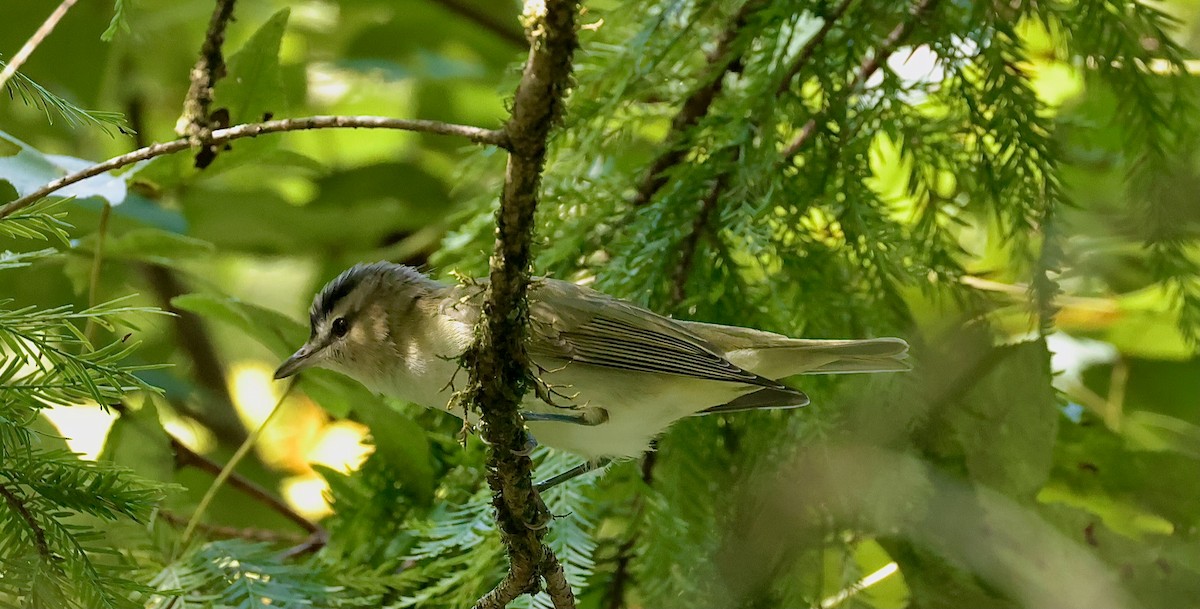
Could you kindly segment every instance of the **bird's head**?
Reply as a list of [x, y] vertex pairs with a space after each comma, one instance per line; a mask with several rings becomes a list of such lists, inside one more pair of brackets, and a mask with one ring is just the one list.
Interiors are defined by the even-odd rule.
[[274, 375], [277, 380], [288, 377], [312, 366], [335, 370], [361, 381], [385, 374], [397, 358], [397, 336], [405, 333], [405, 326], [418, 322], [413, 313], [417, 301], [439, 285], [411, 267], [385, 262], [355, 265], [331, 281], [315, 296], [310, 311], [310, 336], [304, 345], [278, 367]]

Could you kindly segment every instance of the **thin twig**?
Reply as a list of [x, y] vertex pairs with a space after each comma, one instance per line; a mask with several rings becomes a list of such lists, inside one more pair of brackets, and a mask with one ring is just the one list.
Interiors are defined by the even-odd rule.
[[[324, 533], [324, 528], [301, 515], [280, 499], [261, 486], [231, 469], [227, 481], [230, 485], [270, 508], [298, 525], [311, 535]], [[226, 467], [193, 450], [172, 434], [165, 432], [176, 461], [177, 467], [193, 467], [218, 477]], [[129, 411], [123, 402], [110, 403], [108, 407], [123, 416]]]
[[790, 90], [791, 82], [810, 62], [816, 51], [826, 38], [837, 22], [855, 0], [843, 0], [834, 9], [824, 16], [824, 21], [820, 29], [807, 41], [794, 60], [784, 77], [777, 92], [780, 95]]
[[[482, 413], [482, 435], [488, 447], [487, 480], [492, 492], [497, 524], [509, 558], [509, 571], [500, 584], [476, 603], [476, 609], [502, 608], [519, 595], [536, 591], [546, 570], [557, 563], [551, 550], [542, 542], [551, 515], [532, 486], [532, 462], [524, 452], [526, 436], [518, 404], [531, 379], [525, 345], [528, 333], [528, 293], [534, 216], [550, 130], [560, 121], [564, 96], [569, 85], [573, 53], [577, 45], [575, 20], [579, 0], [527, 0], [522, 18], [531, 46], [514, 98], [511, 115], [505, 127], [510, 153], [497, 221], [497, 236], [490, 264], [490, 279], [476, 332], [477, 340], [463, 357], [471, 379], [466, 400]], [[549, 589], [555, 607], [574, 608], [575, 602], [569, 585], [557, 574], [550, 574], [554, 585]]]
[[696, 254], [701, 238], [707, 230], [716, 211], [718, 201], [728, 181], [729, 173], [724, 171], [716, 179], [701, 204], [690, 231], [680, 246], [682, 253], [673, 278], [672, 285], [671, 302], [672, 308], [678, 307], [686, 298], [686, 283], [690, 277]]
[[[323, 532], [323, 527], [305, 518], [269, 491], [251, 480], [231, 469], [227, 479], [228, 484], [270, 508], [312, 534]], [[218, 477], [227, 468], [189, 448], [173, 435], [167, 434], [178, 463], [183, 466], [192, 466]]]
[[[97, 231], [96, 246], [93, 255], [93, 262], [90, 273], [88, 295], [88, 307], [95, 307], [98, 303], [98, 289], [102, 267], [104, 250], [112, 206], [110, 202], [105, 201], [101, 210]], [[88, 318], [85, 327], [84, 336], [87, 342], [91, 343], [96, 325], [94, 318]]]
[[432, 0], [437, 4], [449, 11], [463, 17], [495, 35], [506, 42], [523, 48], [526, 43], [524, 35], [519, 31], [508, 26], [506, 21], [499, 20], [480, 8], [468, 2], [461, 0]]
[[683, 160], [688, 150], [682, 145], [688, 131], [705, 117], [723, 86], [725, 74], [741, 71], [742, 49], [734, 46], [751, 12], [764, 4], [758, 0], [747, 0], [731, 20], [728, 26], [719, 37], [717, 47], [709, 59], [710, 74], [706, 82], [691, 93], [673, 119], [670, 130], [664, 139], [666, 150], [652, 161], [643, 177], [631, 202], [638, 206], [647, 204], [667, 182], [666, 171]]
[[[230, 538], [236, 538], [271, 543], [279, 543], [298, 544], [306, 541], [308, 536], [268, 529], [246, 528], [200, 523], [196, 525], [196, 529], [211, 537]], [[157, 513], [162, 520], [174, 526], [180, 527], [185, 526], [191, 519], [167, 510], [161, 510]]]
[[44, 531], [24, 503], [8, 486], [0, 484], [0, 494], [13, 511], [15, 511], [31, 530], [39, 554], [45, 561], [53, 560], [54, 556], [47, 542]]
[[226, 68], [222, 52], [226, 28], [232, 17], [235, 0], [216, 0], [214, 8], [197, 61], [190, 73], [190, 85], [184, 101], [182, 113], [176, 124], [177, 135], [196, 138], [198, 143], [204, 143], [213, 126], [209, 118], [209, 109], [213, 96], [213, 89], [217, 81], [226, 74]]
[[220, 471], [201, 499], [181, 536], [181, 542], [184, 546], [195, 530], [197, 525], [221, 486], [231, 475], [235, 467], [254, 445], [263, 430], [282, 409], [283, 402], [291, 392], [295, 385], [293, 380], [281, 395], [273, 408], [261, 425], [252, 432], [230, 458]]
[[77, 0], [64, 0], [51, 14], [4, 67], [0, 74], [0, 89], [4, 88], [8, 81], [26, 61], [32, 53], [48, 36], [54, 29], [70, 8], [75, 4]]
[[[897, 24], [889, 34], [861, 63], [855, 75], [844, 88], [842, 95], [847, 98], [854, 94], [881, 67], [883, 60], [893, 52], [897, 46], [905, 40], [927, 12], [935, 5], [937, 0], [920, 0], [910, 8], [908, 18]], [[784, 149], [783, 158], [787, 160], [795, 156], [815, 134], [817, 126], [824, 118], [824, 112], [811, 118], [802, 126], [800, 134]]]
[[[212, 132], [207, 142], [217, 144], [239, 139], [273, 133], [304, 130], [350, 128], [392, 129], [461, 137], [476, 143], [507, 148], [508, 142], [504, 131], [435, 121], [402, 119], [372, 116], [313, 116], [243, 124]], [[145, 160], [181, 151], [193, 146], [193, 141], [187, 137], [167, 142], [155, 144], [111, 159], [55, 180], [27, 195], [20, 197], [0, 209], [0, 219], [7, 217], [62, 188], [109, 171]]]

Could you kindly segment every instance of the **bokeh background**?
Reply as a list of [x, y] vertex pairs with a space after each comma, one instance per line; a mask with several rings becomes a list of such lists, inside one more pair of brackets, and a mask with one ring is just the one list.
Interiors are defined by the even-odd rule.
[[[1200, 598], [1200, 361], [1195, 357], [1200, 305], [1197, 271], [1196, 49], [1200, 8], [1195, 2], [935, 3], [873, 77], [853, 88], [855, 68], [911, 11], [904, 4], [851, 3], [795, 79], [783, 80], [791, 60], [837, 8], [829, 2], [624, 2], [585, 1], [568, 119], [554, 138], [544, 187], [536, 272], [583, 282], [671, 315], [817, 337], [903, 336], [914, 345], [911, 374], [797, 379], [815, 403], [803, 411], [740, 414], [684, 421], [662, 438], [656, 455], [571, 484], [547, 496], [557, 519], [551, 535], [585, 606], [1191, 606]], [[267, 502], [226, 484], [205, 511], [200, 539], [178, 548], [178, 532], [214, 478], [189, 454], [219, 465], [265, 420], [286, 388], [271, 372], [307, 336], [307, 305], [319, 286], [352, 263], [385, 259], [417, 266], [442, 279], [484, 273], [505, 155], [453, 139], [405, 132], [321, 130], [238, 140], [200, 171], [189, 152], [156, 160], [58, 207], [71, 226], [66, 244], [2, 236], [0, 251], [56, 250], [29, 266], [0, 271], [0, 308], [77, 306], [123, 297], [176, 315], [132, 313], [102, 341], [131, 337], [133, 364], [171, 364], [138, 375], [163, 392], [131, 391], [116, 410], [86, 400], [47, 406], [32, 425], [85, 460], [113, 460], [152, 480], [175, 483], [150, 525], [133, 525], [110, 545], [133, 560], [138, 581], [197, 600], [270, 572], [275, 588], [230, 592], [215, 604], [351, 603], [336, 583], [390, 607], [467, 605], [497, 580], [504, 561], [490, 522], [478, 439], [459, 446], [455, 419], [379, 398], [338, 375], [315, 373], [287, 398], [237, 471], [330, 533], [317, 553], [280, 559], [278, 550], [300, 543], [308, 532]], [[234, 123], [317, 114], [369, 114], [501, 127], [525, 51], [516, 3], [461, 0], [241, 1], [225, 45], [229, 71], [215, 97]], [[40, 96], [16, 90], [0, 103], [0, 202], [84, 159], [98, 161], [173, 135], [212, 4], [208, 0], [124, 1], [126, 28], [101, 41], [113, 15], [112, 3], [78, 3], [20, 71], [72, 106], [124, 114], [124, 126], [67, 115]], [[0, 29], [0, 58], [10, 57], [55, 5], [28, 1], [7, 7]], [[679, 136], [671, 124], [684, 99], [716, 77], [726, 83], [706, 115]], [[646, 205], [629, 203], [651, 163], [668, 149], [664, 137], [685, 152]], [[815, 115], [822, 126], [796, 158], [780, 160], [780, 149]], [[720, 64], [721, 35], [742, 14], [736, 70]], [[93, 275], [103, 205], [111, 204], [99, 274]], [[540, 453], [541, 474], [567, 468], [573, 457]], [[720, 183], [719, 205], [700, 203]], [[143, 591], [137, 603], [166, 602]]]

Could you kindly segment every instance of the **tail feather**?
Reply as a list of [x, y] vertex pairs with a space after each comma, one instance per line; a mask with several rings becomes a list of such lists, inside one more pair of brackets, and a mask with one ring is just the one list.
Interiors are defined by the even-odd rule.
[[799, 374], [828, 374], [908, 371], [911, 367], [904, 361], [909, 345], [900, 338], [881, 338], [857, 340], [830, 340], [796, 339], [777, 334], [752, 329], [695, 322], [680, 322], [693, 332], [722, 350], [730, 361], [741, 368], [770, 379], [778, 379]]

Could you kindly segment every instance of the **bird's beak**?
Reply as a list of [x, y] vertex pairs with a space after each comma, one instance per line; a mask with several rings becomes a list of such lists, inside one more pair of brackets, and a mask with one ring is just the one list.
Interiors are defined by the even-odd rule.
[[311, 364], [310, 359], [315, 350], [308, 345], [305, 345], [280, 365], [274, 374], [274, 380], [282, 379], [293, 375], [308, 367]]

